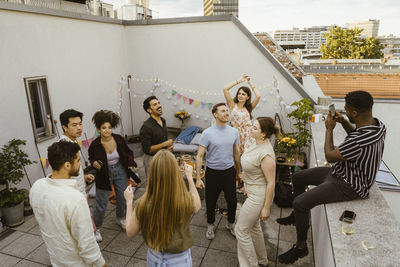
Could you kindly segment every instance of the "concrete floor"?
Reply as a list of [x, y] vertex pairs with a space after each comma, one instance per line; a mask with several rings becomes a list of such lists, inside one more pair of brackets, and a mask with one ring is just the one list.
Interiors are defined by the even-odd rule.
[[[190, 229], [194, 240], [192, 251], [193, 266], [210, 266], [225, 267], [238, 266], [236, 239], [225, 229], [226, 217], [217, 214], [216, 219], [217, 228], [214, 240], [210, 241], [205, 238], [206, 226], [205, 204], [203, 200], [201, 210], [192, 217]], [[0, 263], [1, 267], [14, 266], [50, 266], [49, 257], [38, 226], [34, 216], [29, 216], [21, 226], [13, 228], [13, 232], [8, 230], [0, 234]], [[132, 239], [128, 238], [115, 221], [115, 206], [109, 203], [102, 231], [103, 240], [99, 245], [108, 266], [147, 266], [146, 261], [147, 247], [141, 235], [139, 235]], [[268, 255], [270, 262], [269, 266], [314, 266], [312, 248], [311, 235], [309, 230], [309, 255], [299, 260], [293, 265], [284, 265], [277, 262], [277, 255], [286, 251], [294, 244], [296, 237], [295, 228], [291, 226], [281, 226], [276, 223], [276, 218], [285, 217], [290, 213], [290, 209], [280, 209], [273, 203], [270, 218], [262, 224]], [[139, 197], [144, 193], [146, 183], [144, 180], [135, 193], [135, 198]], [[145, 177], [140, 157], [136, 159], [140, 176]], [[90, 201], [91, 206], [94, 202], [93, 197]]]

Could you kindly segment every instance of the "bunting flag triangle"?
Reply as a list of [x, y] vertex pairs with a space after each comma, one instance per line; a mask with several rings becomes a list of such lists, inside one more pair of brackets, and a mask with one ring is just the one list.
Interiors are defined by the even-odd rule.
[[211, 111], [211, 109], [213, 105], [212, 103], [208, 103], [208, 107]]
[[177, 93], [177, 99], [180, 99], [182, 96], [180, 93]]
[[41, 163], [43, 167], [45, 167], [46, 161], [46, 159], [44, 158], [40, 158]]
[[185, 104], [187, 101], [187, 97], [185, 96], [183, 96], [183, 100]]
[[198, 100], [194, 101], [195, 105], [195, 107], [198, 107], [200, 103], [200, 101], [196, 101]]
[[207, 103], [203, 102], [201, 102], [201, 107], [204, 108]]
[[194, 99], [190, 98], [189, 99], [189, 104], [191, 105], [193, 103]]
[[46, 159], [45, 167], [48, 168], [50, 164], [49, 163], [48, 159]]
[[82, 147], [82, 142], [83, 141], [79, 140], [77, 142], [80, 147]]
[[172, 90], [172, 96], [175, 96], [177, 93], [175, 90]]
[[87, 146], [87, 142], [89, 141], [85, 140], [82, 140], [82, 143], [85, 149]]
[[88, 141], [88, 145], [90, 145], [94, 139], [93, 137], [87, 140]]

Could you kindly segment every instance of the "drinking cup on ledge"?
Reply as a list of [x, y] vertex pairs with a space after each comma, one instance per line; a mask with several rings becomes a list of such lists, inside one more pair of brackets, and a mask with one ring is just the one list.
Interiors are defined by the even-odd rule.
[[347, 235], [351, 235], [355, 232], [354, 225], [354, 221], [351, 219], [344, 218], [341, 227], [341, 231], [342, 229], [343, 234]]

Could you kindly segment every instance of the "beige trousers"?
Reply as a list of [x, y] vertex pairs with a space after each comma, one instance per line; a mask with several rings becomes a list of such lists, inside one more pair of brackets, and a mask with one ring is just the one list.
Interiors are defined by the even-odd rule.
[[241, 208], [235, 227], [236, 238], [238, 243], [237, 247], [238, 249], [238, 259], [241, 267], [258, 267], [258, 264], [268, 264], [267, 252], [264, 241], [264, 237], [260, 222], [260, 214], [264, 204], [266, 189], [266, 185], [245, 185], [245, 187], [248, 197]]

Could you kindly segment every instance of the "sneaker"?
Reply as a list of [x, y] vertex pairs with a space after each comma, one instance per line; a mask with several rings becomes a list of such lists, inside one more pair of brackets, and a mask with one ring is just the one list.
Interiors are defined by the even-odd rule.
[[291, 264], [298, 260], [300, 258], [302, 258], [308, 255], [308, 250], [307, 246], [304, 248], [298, 248], [296, 244], [288, 251], [278, 256], [279, 262], [282, 263], [287, 264]]
[[226, 222], [228, 223], [224, 226], [230, 231], [230, 233], [235, 237], [236, 237], [235, 232], [235, 224], [233, 223]]
[[295, 225], [295, 219], [294, 212], [292, 212], [288, 217], [280, 218], [279, 218], [275, 220], [279, 223], [277, 224], [284, 225]]
[[103, 241], [100, 231], [101, 230], [96, 229], [95, 236], [97, 242], [99, 243]]
[[118, 218], [117, 217], [116, 222], [121, 228], [125, 230], [126, 228], [126, 220], [122, 218]]
[[208, 224], [207, 228], [206, 237], [206, 238], [210, 240], [214, 239], [215, 235], [214, 234], [214, 225], [212, 224]]

